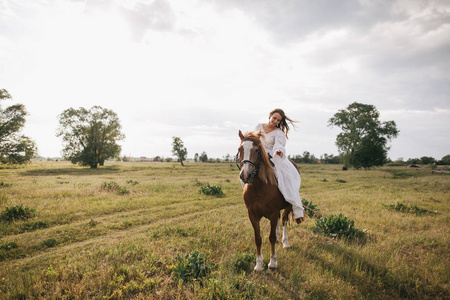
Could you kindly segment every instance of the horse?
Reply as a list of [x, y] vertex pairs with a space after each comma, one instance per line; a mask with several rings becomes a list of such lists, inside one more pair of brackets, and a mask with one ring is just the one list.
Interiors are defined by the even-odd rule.
[[[277, 261], [275, 249], [275, 244], [278, 240], [279, 236], [279, 231], [280, 211], [284, 209], [282, 217], [283, 232], [282, 241], [284, 249], [290, 247], [287, 232], [287, 225], [289, 220], [289, 216], [292, 212], [292, 205], [287, 202], [278, 188], [274, 170], [268, 156], [260, 139], [263, 134], [261, 131], [255, 132], [247, 132], [244, 136], [239, 129], [239, 135], [241, 142], [235, 159], [239, 161], [240, 179], [244, 183], [243, 190], [243, 198], [248, 212], [248, 216], [253, 227], [257, 255], [256, 262], [255, 271], [259, 271], [263, 270], [263, 256], [261, 252], [261, 248], [262, 242], [260, 228], [260, 220], [264, 217], [270, 220], [270, 229], [269, 240], [271, 245], [270, 250], [270, 261], [268, 265], [269, 269], [277, 269]], [[291, 161], [298, 171], [299, 170], [295, 163]]]

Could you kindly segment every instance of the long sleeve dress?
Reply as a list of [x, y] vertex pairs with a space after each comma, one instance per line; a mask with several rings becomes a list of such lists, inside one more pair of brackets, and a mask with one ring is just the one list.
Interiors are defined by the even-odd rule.
[[[295, 167], [287, 158], [285, 147], [286, 143], [286, 138], [285, 134], [281, 129], [277, 129], [266, 134], [263, 128], [263, 124], [258, 124], [255, 129], [256, 131], [261, 130], [264, 134], [264, 138], [260, 139], [265, 148], [266, 152], [272, 156], [272, 160], [275, 166], [275, 172], [278, 182], [278, 188], [283, 195], [286, 201], [292, 205], [294, 217], [296, 219], [304, 216], [304, 212], [299, 191], [301, 182], [301, 178], [299, 173]], [[283, 158], [275, 154], [277, 150], [283, 151]]]

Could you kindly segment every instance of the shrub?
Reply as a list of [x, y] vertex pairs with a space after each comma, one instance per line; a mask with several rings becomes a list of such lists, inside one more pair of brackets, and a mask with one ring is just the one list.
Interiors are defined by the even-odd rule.
[[354, 221], [345, 216], [341, 214], [337, 215], [332, 215], [329, 217], [322, 217], [316, 221], [316, 225], [313, 229], [314, 232], [322, 233], [326, 236], [341, 238], [341, 237], [352, 238], [360, 238], [364, 237], [364, 232], [359, 230], [354, 227]]
[[390, 209], [392, 209], [396, 211], [407, 213], [414, 213], [417, 215], [423, 214], [425, 213], [429, 213], [429, 211], [425, 209], [417, 207], [418, 206], [408, 206], [400, 202], [395, 203], [397, 204], [385, 205], [383, 204], [384, 207]]
[[208, 182], [207, 184], [201, 187], [199, 191], [199, 193], [202, 193], [206, 195], [212, 195], [220, 197], [224, 195], [224, 194], [220, 186], [218, 186], [210, 185]]
[[311, 218], [315, 216], [317, 217], [318, 212], [319, 210], [316, 205], [313, 204], [312, 201], [310, 202], [305, 199], [302, 199], [302, 203], [305, 208], [305, 213]]
[[208, 262], [204, 254], [197, 251], [195, 251], [190, 254], [188, 254], [183, 258], [178, 254], [177, 258], [177, 262], [176, 266], [171, 271], [179, 278], [185, 282], [192, 279], [195, 280], [200, 279], [204, 277], [217, 267], [212, 262]]
[[118, 191], [117, 189], [117, 194], [120, 195], [128, 194], [131, 192], [125, 187], [119, 187]]
[[130, 193], [130, 191], [125, 187], [120, 186], [119, 184], [113, 181], [109, 181], [111, 182], [103, 182], [101, 186], [101, 189], [109, 192], [115, 192], [119, 195], [122, 195]]
[[1, 215], [1, 219], [7, 221], [12, 221], [22, 219], [20, 220], [24, 220], [35, 217], [35, 210], [27, 207], [28, 206], [23, 206], [23, 204], [22, 204], [12, 207], [6, 207], [4, 212]]
[[110, 191], [117, 191], [120, 187], [116, 182], [112, 181], [108, 182], [103, 182], [101, 186], [102, 191], [103, 190]]

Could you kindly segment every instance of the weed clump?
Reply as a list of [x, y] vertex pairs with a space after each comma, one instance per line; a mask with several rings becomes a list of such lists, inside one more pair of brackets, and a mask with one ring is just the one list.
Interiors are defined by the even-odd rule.
[[130, 193], [130, 191], [125, 187], [120, 186], [119, 184], [113, 181], [109, 181], [111, 182], [103, 182], [101, 186], [101, 189], [109, 192], [115, 192], [119, 195], [122, 195]]
[[176, 261], [177, 261], [176, 265], [172, 270], [173, 273], [184, 282], [191, 280], [197, 280], [201, 279], [209, 274], [217, 266], [213, 263], [208, 261], [204, 254], [197, 251], [195, 251], [190, 254], [186, 254], [184, 258], [178, 254]]
[[255, 258], [252, 254], [244, 252], [245, 253], [238, 253], [233, 256], [231, 260], [231, 266], [233, 270], [237, 273], [243, 273], [241, 272], [250, 273], [252, 272], [252, 267], [255, 260]]
[[25, 223], [20, 226], [21, 230], [28, 232], [29, 232], [45, 228], [48, 228], [48, 223], [44, 221], [35, 221], [37, 222], [33, 222]]
[[7, 242], [0, 245], [0, 250], [4, 250], [7, 251], [18, 248], [18, 245], [14, 242]]
[[54, 238], [50, 238], [46, 240], [45, 239], [42, 243], [41, 241], [41, 247], [44, 248], [51, 248], [57, 246], [58, 243], [56, 239]]
[[0, 215], [0, 219], [5, 221], [26, 220], [35, 217], [35, 209], [32, 209], [26, 206], [23, 206], [23, 204], [21, 204], [11, 207], [6, 207], [4, 212]]
[[316, 225], [312, 230], [317, 233], [321, 233], [326, 236], [341, 238], [343, 237], [351, 239], [357, 238], [364, 238], [365, 234], [364, 232], [354, 227], [354, 221], [345, 216], [341, 214], [337, 215], [332, 215], [329, 217], [322, 217], [316, 221]]
[[425, 209], [414, 206], [408, 206], [400, 202], [398, 202], [395, 204], [387, 205], [383, 204], [384, 207], [390, 209], [392, 209], [399, 212], [408, 213], [413, 213], [417, 215], [425, 214], [431, 212]]
[[219, 197], [222, 197], [224, 194], [220, 186], [210, 185], [208, 182], [207, 184], [202, 186], [199, 190], [199, 193], [202, 193], [206, 195], [211, 195]]

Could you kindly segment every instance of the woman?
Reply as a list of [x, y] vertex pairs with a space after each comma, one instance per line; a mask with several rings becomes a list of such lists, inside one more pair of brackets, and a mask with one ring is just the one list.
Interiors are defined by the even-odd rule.
[[294, 217], [299, 224], [302, 221], [304, 216], [304, 211], [299, 192], [301, 181], [300, 175], [298, 171], [292, 163], [287, 158], [285, 149], [286, 141], [288, 137], [289, 127], [288, 122], [294, 126], [294, 121], [286, 116], [283, 110], [278, 108], [270, 112], [268, 124], [258, 124], [255, 129], [256, 131], [261, 130], [264, 134], [265, 138], [261, 139], [267, 153], [273, 157], [272, 160], [275, 166], [275, 172], [278, 182], [278, 187], [287, 202], [288, 202], [292, 205]]

